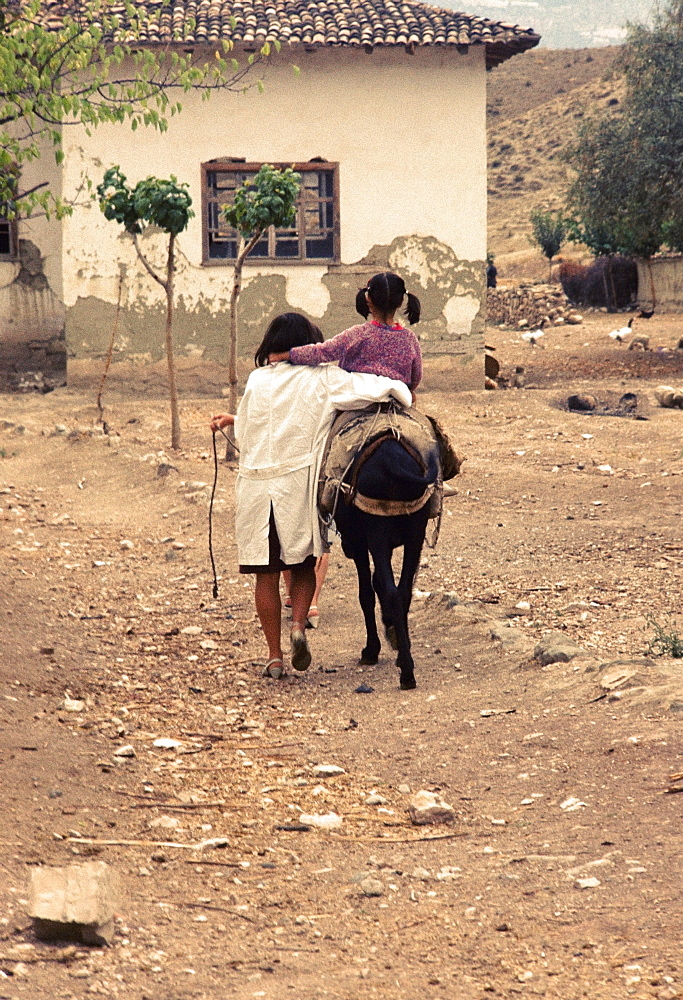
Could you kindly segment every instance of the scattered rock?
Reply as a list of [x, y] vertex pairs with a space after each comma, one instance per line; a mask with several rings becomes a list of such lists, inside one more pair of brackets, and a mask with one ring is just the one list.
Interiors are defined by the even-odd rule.
[[301, 814], [299, 818], [301, 824], [312, 827], [324, 830], [336, 830], [341, 828], [343, 822], [342, 817], [333, 812], [326, 814]]
[[120, 541], [119, 546], [122, 550], [126, 550], [129, 551], [134, 549], [134, 545], [133, 542], [127, 539], [125, 539]]
[[379, 880], [371, 877], [365, 877], [359, 884], [360, 888], [365, 896], [370, 897], [379, 897], [383, 895], [384, 889], [383, 883]]
[[576, 878], [575, 884], [577, 888], [582, 889], [598, 888], [601, 884], [600, 880], [595, 877]]
[[121, 758], [129, 758], [131, 759], [136, 757], [136, 751], [132, 745], [125, 745], [120, 747], [115, 750], [113, 756]]
[[355, 690], [355, 693], [374, 693], [374, 688], [369, 685], [365, 683], [361, 683]]
[[598, 401], [593, 396], [584, 394], [575, 394], [568, 397], [567, 402], [568, 409], [571, 411], [588, 412], [595, 410]]
[[365, 800], [365, 805], [374, 805], [378, 806], [385, 805], [388, 800], [384, 797], [375, 793], [371, 793]]
[[664, 408], [683, 408], [683, 389], [676, 390], [673, 387], [661, 385], [655, 391], [655, 397], [660, 406]]
[[149, 821], [148, 826], [151, 829], [161, 829], [176, 830], [181, 827], [181, 822], [179, 818], [163, 814]]
[[185, 627], [180, 630], [180, 634], [185, 635], [196, 636], [202, 634], [202, 628], [199, 626], [195, 626], [191, 625]]
[[118, 890], [115, 874], [107, 864], [100, 861], [71, 866], [67, 868], [47, 868], [41, 867], [32, 869], [30, 879], [28, 913], [33, 919], [36, 936], [43, 941], [65, 938], [95, 945], [110, 944], [114, 934], [114, 914], [118, 904]]
[[562, 633], [553, 632], [543, 638], [534, 650], [534, 658], [544, 666], [558, 662], [569, 662], [573, 659], [583, 654], [583, 650], [576, 644]]
[[67, 695], [64, 698], [63, 706], [64, 710], [68, 712], [78, 713], [83, 711], [85, 708], [85, 701], [78, 699], [73, 699]]
[[566, 812], [575, 812], [587, 806], [587, 804], [574, 796], [570, 796], [560, 804], [560, 809]]
[[340, 766], [332, 764], [318, 764], [313, 769], [313, 774], [319, 777], [331, 777], [344, 774], [345, 770]]
[[167, 749], [176, 749], [181, 747], [185, 744], [181, 741], [170, 738], [159, 738], [153, 741], [153, 746], [158, 748]]
[[455, 812], [452, 806], [448, 804], [436, 794], [425, 790], [422, 790], [414, 794], [409, 803], [409, 812], [411, 820], [415, 825], [433, 825], [453, 822], [455, 818]]
[[200, 647], [204, 650], [210, 651], [217, 650], [221, 647], [213, 640], [207, 639], [200, 642]]

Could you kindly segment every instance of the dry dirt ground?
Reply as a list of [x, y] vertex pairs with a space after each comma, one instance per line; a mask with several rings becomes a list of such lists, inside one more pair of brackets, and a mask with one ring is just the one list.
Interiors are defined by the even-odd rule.
[[[657, 351], [636, 356], [608, 340], [616, 318], [597, 314], [580, 327], [548, 331], [545, 350], [530, 348], [514, 332], [489, 331], [505, 369], [524, 363], [530, 388], [452, 395], [446, 372], [430, 365], [420, 403], [440, 415], [468, 460], [447, 507], [437, 548], [424, 553], [411, 620], [419, 689], [401, 693], [389, 651], [375, 668], [356, 665], [362, 637], [353, 576], [335, 546], [310, 672], [275, 682], [261, 678], [262, 641], [254, 618], [250, 584], [237, 576], [231, 530], [234, 470], [221, 466], [216, 521], [221, 596], [213, 600], [207, 552], [207, 486], [213, 476], [206, 416], [222, 404], [208, 399], [184, 400], [185, 449], [169, 454], [165, 402], [122, 395], [108, 400], [109, 437], [93, 432], [92, 394], [65, 388], [46, 396], [0, 396], [0, 538], [3, 584], [0, 596], [0, 756], [3, 810], [0, 819], [0, 999], [63, 1000], [96, 996], [136, 1000], [448, 998], [509, 997], [670, 998], [683, 995], [680, 939], [683, 857], [678, 773], [682, 772], [683, 661], [645, 654], [655, 618], [666, 630], [681, 629], [683, 411], [657, 409], [652, 392], [659, 382], [683, 383], [683, 358]], [[62, 865], [93, 857], [107, 861], [121, 875], [122, 897], [113, 945], [103, 950], [37, 943], [24, 909], [31, 865]], [[568, 413], [559, 406], [572, 390], [609, 400], [636, 391], [640, 420]], [[451, 827], [414, 827], [407, 818], [408, 790], [437, 790], [458, 812]], [[583, 648], [581, 657], [542, 667], [533, 649], [550, 631], [560, 631]], [[659, 316], [650, 330], [653, 346], [675, 346], [683, 319]], [[338, 832], [299, 828], [302, 814], [333, 812], [344, 818]], [[382, 883], [382, 895], [365, 897], [359, 883], [367, 872]], [[339, 765], [345, 773], [321, 780], [312, 769], [323, 762]], [[223, 849], [192, 846], [215, 837], [228, 839]], [[66, 711], [65, 696], [86, 702], [82, 711]], [[180, 741], [174, 750], [153, 746], [159, 736]], [[114, 751], [128, 743], [136, 756], [117, 759]]]

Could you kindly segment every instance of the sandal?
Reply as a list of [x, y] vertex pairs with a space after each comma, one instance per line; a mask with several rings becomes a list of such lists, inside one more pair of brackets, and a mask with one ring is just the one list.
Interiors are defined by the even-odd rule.
[[285, 671], [283, 661], [281, 657], [277, 657], [269, 660], [266, 664], [262, 676], [274, 679], [279, 679], [285, 675]]
[[291, 659], [292, 667], [298, 671], [306, 671], [311, 664], [312, 658], [305, 633], [305, 627], [300, 624], [295, 622], [292, 626], [291, 633]]
[[306, 627], [312, 629], [318, 628], [319, 622], [319, 612], [317, 606], [311, 605], [308, 613]]

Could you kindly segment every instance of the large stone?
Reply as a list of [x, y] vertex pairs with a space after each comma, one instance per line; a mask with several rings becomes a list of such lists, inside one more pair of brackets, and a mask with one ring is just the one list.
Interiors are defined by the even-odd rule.
[[86, 944], [103, 945], [111, 943], [114, 933], [114, 914], [119, 901], [116, 875], [105, 862], [90, 862], [65, 868], [53, 868], [41, 867], [32, 869], [29, 890], [28, 914], [33, 918], [36, 936], [43, 940], [65, 939], [81, 941]]
[[568, 662], [585, 652], [580, 647], [562, 633], [553, 632], [543, 638], [534, 650], [534, 658], [544, 666], [558, 662]]
[[421, 790], [413, 795], [409, 803], [409, 813], [412, 822], [417, 825], [431, 825], [449, 823], [455, 821], [455, 810], [436, 794], [425, 790]]

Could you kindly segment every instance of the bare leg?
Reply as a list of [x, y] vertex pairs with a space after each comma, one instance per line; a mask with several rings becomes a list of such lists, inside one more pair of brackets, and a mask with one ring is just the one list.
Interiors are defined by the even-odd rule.
[[291, 571], [285, 569], [282, 574], [284, 582], [285, 592], [285, 607], [291, 607]]
[[291, 575], [292, 622], [304, 626], [306, 621], [311, 602], [316, 588], [316, 580], [314, 568], [310, 566], [293, 569]]
[[311, 602], [311, 606], [317, 608], [321, 592], [327, 575], [329, 564], [329, 553], [324, 553], [316, 562], [315, 570], [316, 584], [314, 593]]
[[257, 611], [268, 647], [268, 659], [282, 658], [281, 633], [281, 602], [279, 590], [279, 572], [273, 573], [260, 573], [256, 575], [255, 596], [255, 603]]

